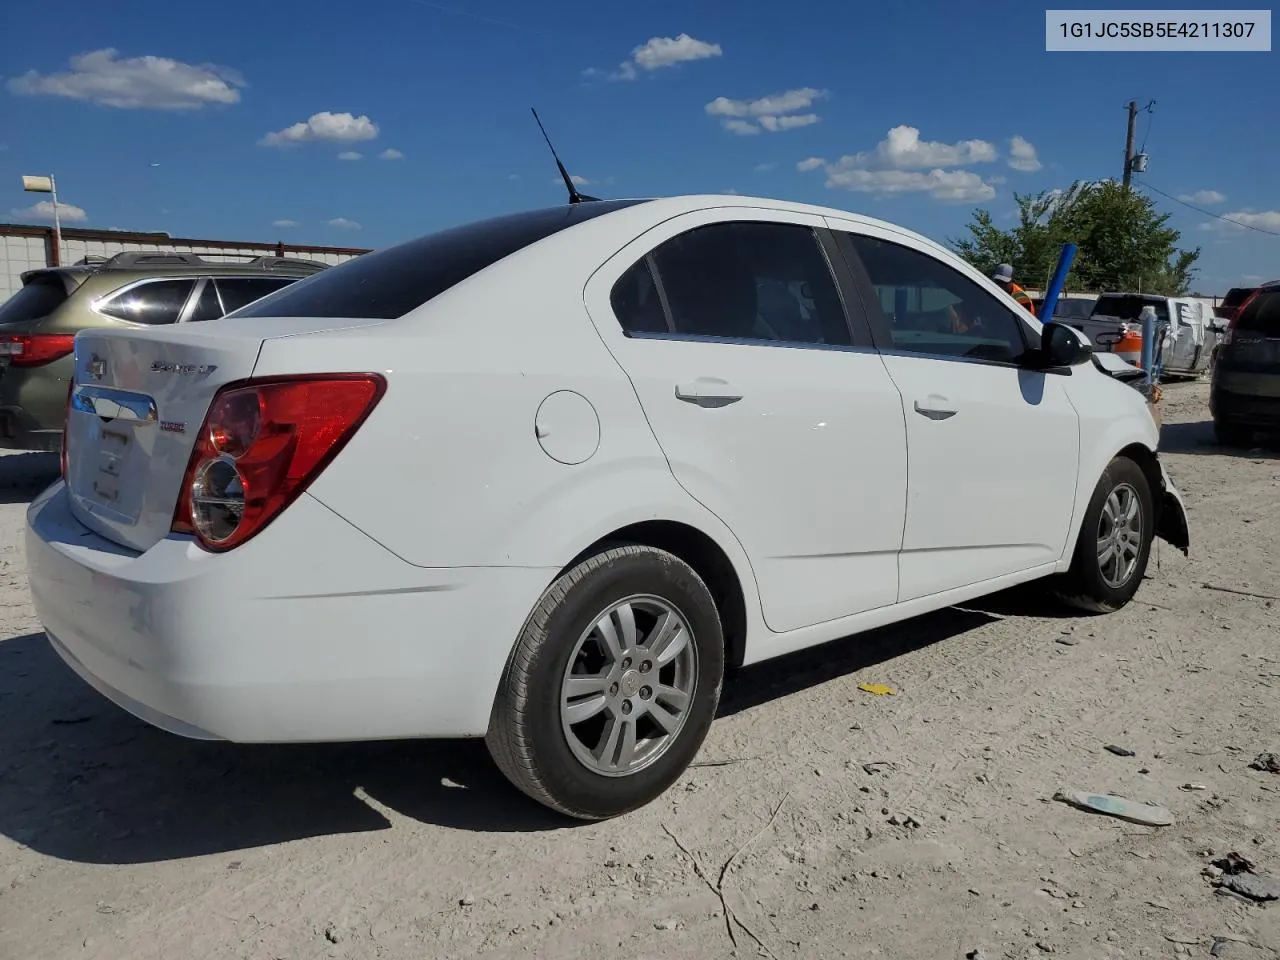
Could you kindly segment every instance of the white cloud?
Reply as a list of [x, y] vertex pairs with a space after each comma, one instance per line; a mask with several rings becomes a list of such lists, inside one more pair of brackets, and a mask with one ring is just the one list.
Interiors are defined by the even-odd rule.
[[399, 160], [405, 158], [405, 154], [399, 150], [393, 148], [389, 148], [379, 153], [379, 158], [385, 160]]
[[971, 164], [996, 160], [997, 154], [994, 144], [981, 140], [967, 140], [949, 144], [943, 142], [920, 140], [920, 130], [908, 125], [900, 125], [891, 129], [883, 140], [871, 151], [841, 158], [841, 165], [874, 168], [920, 169]]
[[[594, 183], [587, 178], [579, 175], [570, 175], [570, 180], [577, 186], [586, 186]], [[550, 182], [556, 184], [563, 184], [563, 179], [560, 177], [551, 177]], [[512, 175], [507, 179], [519, 179], [518, 175]]]
[[363, 159], [363, 154], [356, 151], [345, 151], [338, 154], [337, 158], [342, 161], [357, 161]]
[[805, 87], [769, 95], [753, 100], [736, 100], [724, 97], [718, 97], [704, 106], [708, 115], [721, 117], [724, 129], [740, 135], [752, 135], [764, 130], [776, 132], [803, 127], [819, 122], [821, 117], [814, 113], [798, 113], [812, 107], [815, 102], [828, 96], [828, 91]]
[[327, 225], [335, 228], [344, 229], [358, 230], [362, 229], [361, 223], [346, 218], [338, 217], [326, 221]]
[[[10, 216], [19, 220], [23, 220], [52, 223], [54, 219], [54, 205], [49, 199], [38, 202], [27, 208], [10, 210]], [[60, 223], [79, 223], [87, 220], [87, 215], [84, 209], [72, 204], [60, 201], [57, 206], [57, 212]]]
[[240, 101], [239, 89], [247, 86], [243, 78], [236, 70], [211, 64], [195, 65], [152, 55], [117, 60], [117, 49], [106, 48], [72, 57], [69, 71], [42, 75], [34, 70], [9, 80], [8, 87], [15, 94], [59, 96], [123, 109], [191, 110], [210, 104], [234, 104]]
[[1188, 194], [1179, 194], [1177, 198], [1183, 202], [1204, 205], [1217, 204], [1225, 201], [1228, 198], [1223, 194], [1215, 190], [1207, 189]]
[[775, 162], [767, 162], [765, 163], [761, 163], [755, 166], [754, 171], [760, 173], [769, 172], [775, 169], [779, 165]]
[[1010, 139], [1010, 156], [1008, 162], [1009, 167], [1020, 172], [1035, 172], [1042, 169], [1043, 165], [1037, 155], [1036, 147], [1020, 136], [1016, 135]]
[[1224, 214], [1223, 218], [1201, 226], [1207, 229], [1236, 231], [1251, 227], [1269, 231], [1280, 231], [1280, 211], [1238, 211]]
[[296, 123], [280, 131], [269, 133], [259, 142], [263, 146], [282, 146], [312, 141], [341, 142], [355, 142], [375, 139], [378, 135], [378, 127], [366, 115], [356, 116], [348, 112], [336, 113], [325, 111], [312, 115], [307, 121]]
[[508, 174], [506, 179], [510, 181], [519, 181], [523, 178], [518, 174]]
[[996, 192], [993, 183], [970, 171], [944, 168], [992, 161], [997, 157], [993, 144], [980, 140], [965, 140], [953, 144], [921, 140], [918, 128], [901, 125], [890, 130], [885, 138], [872, 150], [844, 156], [833, 162], [813, 156], [799, 162], [796, 169], [805, 172], [821, 169], [826, 172], [826, 187], [889, 196], [912, 192], [923, 192], [940, 201], [959, 202], [985, 201], [994, 197]]
[[[649, 72], [683, 63], [719, 57], [724, 53], [720, 45], [699, 40], [684, 32], [675, 37], [653, 37], [645, 43], [634, 48], [630, 57], [619, 65], [617, 70], [609, 75], [609, 79], [627, 81], [635, 80], [641, 71]], [[593, 67], [582, 71], [583, 77], [592, 78], [601, 74], [600, 70]]]
[[909, 192], [928, 192], [934, 199], [953, 202], [989, 200], [995, 196], [995, 189], [971, 171], [934, 169], [930, 171], [843, 169], [829, 167], [825, 186], [886, 196]]
[[290, 219], [279, 219], [272, 222], [272, 226], [279, 228], [290, 228], [300, 226], [297, 221]]

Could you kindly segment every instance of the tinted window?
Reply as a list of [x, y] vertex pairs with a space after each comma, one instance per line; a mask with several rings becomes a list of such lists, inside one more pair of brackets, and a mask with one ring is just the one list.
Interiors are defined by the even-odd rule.
[[1233, 288], [1229, 290], [1221, 302], [1220, 306], [1226, 308], [1234, 308], [1240, 306], [1256, 288]]
[[1235, 327], [1237, 331], [1280, 337], [1280, 290], [1260, 292], [1240, 313], [1236, 320]]
[[239, 316], [284, 316], [391, 319], [406, 313], [498, 261], [546, 237], [591, 219], [644, 201], [595, 201], [510, 215], [457, 227], [359, 257], [319, 272], [266, 301], [246, 308]]
[[10, 323], [31, 321], [45, 317], [58, 308], [67, 298], [64, 286], [58, 277], [38, 277], [31, 280], [0, 305], [0, 323]]
[[700, 227], [665, 242], [651, 256], [665, 295], [672, 329], [675, 333], [779, 342], [848, 345], [851, 339], [846, 316], [826, 259], [815, 233], [807, 227], [785, 224], [735, 222]]
[[878, 298], [879, 306], [890, 327], [894, 347], [898, 350], [1011, 363], [1023, 355], [1027, 348], [1023, 323], [1003, 302], [934, 256], [894, 243], [852, 234], [848, 237], [866, 269]]
[[1163, 299], [1132, 294], [1112, 294], [1099, 297], [1092, 312], [1093, 316], [1103, 316], [1133, 322], [1139, 321], [1142, 309], [1147, 306], [1153, 306], [1156, 311], [1157, 320], [1163, 323], [1168, 323], [1170, 318], [1167, 301]]
[[670, 330], [668, 319], [660, 300], [650, 266], [650, 261], [647, 257], [631, 267], [615, 284], [611, 294], [612, 307], [624, 331], [628, 333], [653, 332], [666, 332]]
[[1086, 299], [1075, 298], [1059, 299], [1055, 306], [1054, 317], [1075, 320], [1088, 319], [1093, 309], [1094, 301]]
[[99, 308], [100, 312], [108, 316], [131, 322], [156, 325], [176, 322], [193, 288], [194, 279], [170, 279], [143, 283], [115, 296]]
[[216, 280], [217, 287], [225, 312], [230, 313], [248, 305], [292, 283], [292, 279], [276, 277], [268, 278], [240, 277], [238, 278], [221, 278]]
[[211, 320], [222, 316], [223, 312], [213, 280], [210, 279], [203, 281], [203, 286], [187, 322], [198, 322]]

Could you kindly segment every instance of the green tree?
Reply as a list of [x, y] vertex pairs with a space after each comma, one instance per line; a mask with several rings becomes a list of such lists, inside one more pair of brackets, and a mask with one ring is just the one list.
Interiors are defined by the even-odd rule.
[[1010, 263], [1023, 286], [1041, 287], [1048, 282], [1063, 243], [1074, 242], [1078, 249], [1068, 281], [1070, 289], [1100, 291], [1139, 291], [1174, 296], [1189, 291], [1201, 249], [1183, 250], [1176, 247], [1182, 235], [1168, 225], [1169, 215], [1158, 212], [1151, 197], [1113, 181], [1077, 182], [1068, 191], [1048, 191], [1033, 195], [1014, 194], [1018, 207], [1018, 224], [1006, 231], [995, 226], [989, 210], [977, 209], [967, 227], [968, 236], [949, 241], [958, 254], [979, 269], [989, 274], [999, 263]]

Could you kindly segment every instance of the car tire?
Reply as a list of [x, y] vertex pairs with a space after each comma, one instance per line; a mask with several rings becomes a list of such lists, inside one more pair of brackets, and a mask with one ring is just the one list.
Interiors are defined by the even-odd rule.
[[550, 585], [526, 622], [511, 655], [495, 701], [486, 742], [496, 765], [517, 788], [542, 805], [579, 820], [603, 820], [642, 807], [664, 793], [689, 766], [706, 736], [717, 709], [724, 671], [724, 646], [719, 612], [703, 579], [687, 564], [667, 551], [640, 545], [617, 545], [579, 562]]
[[1214, 424], [1215, 439], [1218, 445], [1228, 447], [1247, 447], [1251, 441], [1253, 435], [1251, 430], [1238, 424], [1215, 419]]
[[[1136, 593], [1144, 576], [1154, 535], [1154, 498], [1147, 477], [1137, 463], [1125, 457], [1117, 457], [1110, 462], [1100, 479], [1086, 509], [1070, 568], [1055, 584], [1055, 593], [1062, 602], [1090, 613], [1111, 613], [1124, 607]], [[1109, 549], [1098, 547], [1105, 540]]]

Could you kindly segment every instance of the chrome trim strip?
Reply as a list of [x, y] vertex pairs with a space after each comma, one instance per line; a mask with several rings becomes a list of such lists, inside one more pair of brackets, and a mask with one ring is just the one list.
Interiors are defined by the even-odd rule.
[[158, 410], [154, 400], [147, 396], [107, 387], [81, 385], [76, 387], [72, 397], [72, 407], [77, 411], [117, 421], [140, 423], [153, 423], [158, 421]]

